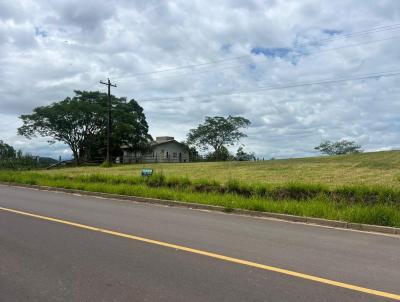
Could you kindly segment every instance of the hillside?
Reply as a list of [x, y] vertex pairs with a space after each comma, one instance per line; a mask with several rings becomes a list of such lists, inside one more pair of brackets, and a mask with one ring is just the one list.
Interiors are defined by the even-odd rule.
[[385, 185], [393, 187], [400, 187], [400, 151], [384, 151], [341, 156], [305, 158], [263, 161], [259, 162], [217, 162], [173, 164], [150, 164], [120, 165], [112, 168], [88, 167], [66, 168], [47, 171], [43, 173], [75, 175], [79, 174], [96, 173], [115, 175], [139, 175], [142, 167], [151, 167], [158, 173], [162, 173], [167, 176], [180, 176], [192, 179], [209, 179], [225, 182], [231, 179], [236, 179], [244, 182], [281, 183], [293, 182], [314, 183], [323, 183], [333, 187], [344, 184], [372, 184]]

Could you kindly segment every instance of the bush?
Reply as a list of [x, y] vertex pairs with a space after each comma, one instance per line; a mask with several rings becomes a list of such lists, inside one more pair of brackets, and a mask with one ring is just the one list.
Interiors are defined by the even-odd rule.
[[284, 199], [290, 198], [289, 199], [303, 200], [307, 199], [314, 198], [320, 195], [324, 195], [328, 193], [329, 189], [325, 186], [318, 184], [311, 184], [293, 183], [289, 183], [289, 184], [282, 186], [276, 188], [273, 193], [273, 198]]
[[255, 195], [256, 192], [255, 192], [254, 188], [250, 185], [245, 184], [237, 180], [229, 180], [226, 186], [226, 188], [227, 192], [236, 194], [248, 197]]
[[108, 161], [104, 161], [100, 166], [103, 168], [109, 168], [113, 166], [113, 163], [112, 163]]
[[147, 185], [151, 187], [160, 187], [164, 185], [165, 181], [165, 176], [162, 174], [153, 174], [153, 175], [147, 178]]

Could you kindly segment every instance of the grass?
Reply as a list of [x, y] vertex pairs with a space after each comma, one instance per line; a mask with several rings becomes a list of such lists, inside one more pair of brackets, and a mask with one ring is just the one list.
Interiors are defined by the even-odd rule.
[[286, 184], [291, 182], [313, 184], [323, 184], [331, 188], [346, 185], [377, 185], [400, 188], [400, 151], [366, 153], [342, 156], [306, 158], [252, 162], [217, 162], [170, 164], [153, 164], [117, 165], [110, 168], [94, 167], [79, 167], [64, 169], [57, 169], [42, 172], [51, 175], [59, 174], [73, 176], [84, 174], [100, 174], [124, 176], [140, 175], [140, 170], [144, 167], [152, 167], [157, 173], [161, 173], [167, 177], [184, 177], [194, 180], [211, 179], [222, 183], [226, 183], [233, 179], [243, 183]]

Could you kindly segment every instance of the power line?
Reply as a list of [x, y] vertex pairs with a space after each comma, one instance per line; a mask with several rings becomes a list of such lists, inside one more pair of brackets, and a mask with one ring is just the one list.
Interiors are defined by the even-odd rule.
[[400, 28], [400, 22], [395, 24], [385, 26], [377, 27], [360, 31], [350, 33], [346, 34], [341, 34], [340, 36], [318, 40], [317, 42], [321, 43], [330, 41], [343, 39], [355, 37], [356, 36], [360, 36], [372, 33], [382, 32], [390, 30], [395, 30]]
[[[394, 36], [381, 39], [357, 43], [333, 48], [324, 49], [302, 54], [300, 53], [292, 55], [295, 57], [298, 56], [306, 56], [304, 55], [310, 56], [318, 54], [348, 48], [364, 45], [378, 43], [391, 40], [400, 38], [400, 36]], [[212, 72], [217, 70], [218, 71], [230, 69], [234, 69], [244, 67], [248, 67], [250, 63], [240, 64], [222, 67], [217, 69], [211, 70], [207, 70], [194, 73], [186, 73], [182, 74], [159, 77], [142, 81], [140, 81], [136, 84], [141, 84], [151, 82], [162, 79], [169, 78], [179, 78], [185, 76], [192, 76]], [[269, 63], [264, 61], [262, 62], [255, 62], [258, 64], [264, 64]], [[135, 77], [133, 75], [128, 78]]]
[[335, 50], [347, 48], [363, 45], [377, 43], [390, 40], [396, 39], [400, 38], [400, 35], [396, 36], [394, 36], [376, 40], [362, 42], [354, 44], [341, 46], [342, 47], [337, 47], [328, 49], [324, 49], [314, 52], [310, 53], [312, 54], [321, 53]]
[[[192, 64], [180, 66], [172, 68], [163, 69], [149, 72], [145, 72], [133, 74], [132, 76], [141, 76], [168, 72], [191, 68], [223, 63], [229, 61], [233, 61], [252, 57], [252, 55], [244, 55], [240, 56], [219, 60], [215, 60], [197, 64]], [[400, 29], [400, 23], [368, 29], [361, 31], [345, 34], [339, 37], [335, 37], [316, 41], [313, 43], [317, 42], [322, 43], [328, 41], [338, 40], [347, 38], [359, 35], [365, 35], [369, 33], [373, 33], [391, 30]], [[309, 43], [300, 43], [295, 46], [305, 46], [309, 45]]]
[[221, 63], [227, 61], [232, 61], [245, 58], [251, 57], [251, 55], [245, 55], [241, 56], [225, 59], [218, 60], [205, 62], [206, 63], [194, 64], [181, 66], [173, 68], [165, 69], [156, 71], [140, 73], [133, 74], [132, 76], [138, 76], [149, 75], [159, 73], [169, 72], [172, 71], [184, 69], [188, 69], [189, 68], [202, 66], [216, 64]]
[[246, 90], [230, 92], [224, 92], [209, 94], [202, 94], [194, 95], [163, 98], [141, 99], [141, 101], [169, 101], [176, 100], [181, 101], [187, 98], [202, 98], [214, 96], [238, 95], [243, 94], [262, 92], [266, 91], [293, 88], [308, 86], [329, 84], [336, 83], [374, 78], [383, 77], [387, 77], [396, 76], [400, 75], [400, 70], [394, 70], [381, 73], [374, 73], [364, 74], [357, 76], [353, 77], [343, 78], [330, 79], [318, 81], [305, 82], [284, 84], [280, 85], [262, 87], [257, 89]]

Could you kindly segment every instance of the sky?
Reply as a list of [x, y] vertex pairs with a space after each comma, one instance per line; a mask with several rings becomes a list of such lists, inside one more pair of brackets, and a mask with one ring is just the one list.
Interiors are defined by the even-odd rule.
[[47, 105], [74, 95], [74, 90], [107, 90], [99, 81], [109, 79], [118, 86], [111, 91], [117, 96], [137, 100], [144, 109], [152, 136], [173, 136], [180, 141], [185, 139], [188, 131], [204, 121], [204, 116], [243, 116], [251, 121], [251, 126], [245, 130], [248, 137], [232, 148], [232, 153], [243, 144], [245, 150], [265, 159], [310, 156], [319, 154], [313, 148], [322, 141], [347, 139], [356, 141], [367, 151], [400, 149], [400, 73], [400, 24], [400, 0], [328, 1], [306, 0], [299, 1], [223, 0], [217, 1], [199, 0], [183, 1], [74, 0], [42, 1], [20, 0], [0, 0], [0, 139], [33, 155], [69, 158], [71, 151], [63, 143], [48, 145], [48, 138], [39, 137], [29, 140], [17, 135], [17, 128], [21, 125], [20, 114], [30, 114], [35, 107]]

